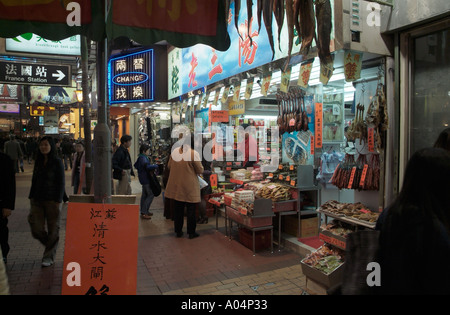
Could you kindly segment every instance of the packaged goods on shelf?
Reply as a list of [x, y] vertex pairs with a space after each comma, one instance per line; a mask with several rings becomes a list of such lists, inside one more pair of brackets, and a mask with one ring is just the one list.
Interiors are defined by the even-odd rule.
[[279, 201], [290, 200], [291, 196], [290, 187], [276, 183], [268, 183], [264, 185], [257, 191], [257, 196], [264, 198], [269, 199], [276, 202]]
[[347, 238], [350, 233], [354, 232], [354, 228], [353, 230], [350, 225], [343, 222], [337, 220], [333, 220], [333, 221], [327, 224], [322, 224], [321, 226], [321, 230], [324, 231], [328, 231], [335, 235]]
[[255, 168], [251, 173], [251, 180], [262, 180], [263, 178], [263, 173], [262, 173], [260, 168]]
[[254, 200], [254, 192], [251, 190], [241, 190], [235, 192], [235, 198], [239, 201], [253, 202]]
[[338, 268], [344, 263], [344, 251], [325, 244], [316, 251], [312, 253], [301, 261], [302, 263], [314, 268], [318, 270], [327, 275], [331, 274], [333, 272]]
[[247, 180], [251, 179], [251, 175], [252, 175], [251, 171], [250, 171], [243, 169], [238, 169], [240, 170], [232, 171], [230, 174], [230, 175], [232, 179], [241, 180]]
[[335, 200], [330, 200], [325, 203], [321, 206], [319, 210], [325, 213], [330, 213], [334, 215], [341, 216], [356, 220], [362, 221], [366, 223], [375, 224], [379, 217], [379, 213], [369, 210], [367, 206], [359, 202], [357, 203], [342, 203]]

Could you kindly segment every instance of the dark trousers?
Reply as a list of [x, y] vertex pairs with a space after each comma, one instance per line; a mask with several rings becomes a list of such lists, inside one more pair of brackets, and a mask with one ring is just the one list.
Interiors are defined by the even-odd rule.
[[2, 252], [3, 258], [6, 258], [8, 253], [10, 249], [10, 247], [8, 243], [9, 233], [8, 226], [8, 219], [3, 217], [1, 209], [0, 210], [0, 247]]
[[195, 214], [196, 208], [196, 203], [191, 203], [174, 200], [174, 214], [173, 212], [174, 220], [174, 225], [175, 233], [179, 234], [183, 232], [182, 231], [184, 220], [184, 209], [186, 206], [187, 214], [187, 234], [194, 234], [196, 227], [196, 218]]

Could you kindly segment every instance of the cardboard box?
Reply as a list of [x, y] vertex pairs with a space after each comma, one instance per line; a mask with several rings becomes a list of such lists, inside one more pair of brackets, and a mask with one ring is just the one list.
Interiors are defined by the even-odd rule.
[[296, 213], [295, 215], [283, 216], [284, 223], [282, 221], [283, 232], [296, 237], [301, 238], [312, 237], [318, 235], [318, 216], [310, 217], [311, 218], [303, 217], [301, 219], [301, 235], [298, 235], [298, 217]]

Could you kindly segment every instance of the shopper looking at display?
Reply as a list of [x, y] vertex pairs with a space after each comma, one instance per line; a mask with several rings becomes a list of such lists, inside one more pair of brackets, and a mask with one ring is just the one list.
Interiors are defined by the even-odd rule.
[[440, 133], [434, 145], [435, 148], [442, 148], [447, 150], [450, 151], [450, 128], [446, 128]]
[[177, 237], [182, 237], [183, 233], [182, 231], [184, 220], [184, 209], [186, 206], [187, 212], [187, 232], [190, 239], [200, 236], [196, 232], [196, 219], [195, 215], [196, 205], [201, 202], [198, 175], [201, 175], [204, 171], [199, 154], [194, 149], [194, 136], [184, 136], [184, 144], [180, 146], [180, 140], [175, 144], [172, 150], [168, 165], [170, 171], [166, 189], [165, 196], [174, 200], [173, 219], [174, 217], [174, 229]]
[[381, 269], [381, 283], [380, 292], [384, 294], [450, 294], [450, 272], [446, 264], [450, 259], [450, 152], [440, 148], [427, 148], [418, 151], [411, 157], [406, 168], [402, 189], [394, 203], [380, 215], [377, 226], [380, 231], [380, 244], [379, 261]]
[[152, 165], [148, 157], [150, 151], [150, 147], [146, 144], [142, 144], [140, 147], [140, 152], [137, 160], [134, 165], [138, 172], [139, 181], [142, 186], [142, 193], [140, 203], [140, 210], [141, 218], [146, 219], [151, 219], [152, 214], [149, 210], [151, 205], [154, 198], [154, 195], [151, 188], [150, 183], [151, 177], [154, 170], [158, 169], [158, 165]]

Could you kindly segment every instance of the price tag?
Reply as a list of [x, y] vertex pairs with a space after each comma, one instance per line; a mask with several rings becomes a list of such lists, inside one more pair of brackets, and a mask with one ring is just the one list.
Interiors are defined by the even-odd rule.
[[283, 180], [284, 176], [283, 178], [283, 175], [280, 174], [278, 178], [280, 179], [278, 180]]
[[353, 184], [354, 179], [356, 170], [356, 166], [352, 168], [352, 170], [348, 186], [348, 189], [351, 189]]
[[369, 127], [368, 130], [368, 148], [369, 152], [374, 152], [374, 129], [373, 127]]
[[218, 175], [216, 174], [211, 174], [210, 179], [210, 183], [212, 188], [217, 188], [218, 186]]
[[360, 181], [359, 185], [360, 187], [364, 187], [364, 184], [368, 168], [368, 164], [365, 164], [362, 172]]
[[291, 180], [290, 183], [291, 186], [296, 186], [296, 181], [295, 180]]
[[281, 163], [278, 168], [280, 170], [284, 169], [283, 168], [283, 165]]
[[269, 177], [272, 177], [273, 179], [274, 175], [273, 173], [269, 173]]
[[286, 181], [290, 182], [290, 176], [287, 176], [286, 179]]
[[294, 165], [292, 165], [294, 164], [290, 165], [290, 169], [291, 171], [294, 170]]

